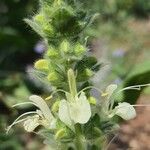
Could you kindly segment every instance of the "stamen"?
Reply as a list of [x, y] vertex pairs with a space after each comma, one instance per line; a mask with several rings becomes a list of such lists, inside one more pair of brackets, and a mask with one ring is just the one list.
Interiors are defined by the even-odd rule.
[[58, 92], [68, 93], [70, 93], [61, 89], [57, 89], [59, 90], [55, 90], [54, 93], [53, 91], [51, 95], [53, 95], [57, 93]]
[[12, 127], [13, 126], [16, 124], [20, 123], [28, 119], [26, 118], [19, 120], [13, 123], [12, 125], [8, 126], [8, 128], [6, 129], [6, 133], [7, 135], [9, 131]]
[[20, 106], [21, 105], [32, 104], [36, 106], [37, 106], [35, 103], [31, 102], [22, 102], [24, 103], [19, 103], [12, 106], [13, 107]]
[[14, 126], [19, 119], [27, 115], [32, 114], [37, 114], [37, 112], [35, 111], [30, 111], [32, 112], [28, 112], [21, 115], [16, 119], [15, 120], [8, 128], [7, 132], [7, 134], [12, 127], [13, 126]]
[[140, 90], [142, 86], [143, 87], [146, 86], [150, 86], [150, 83], [148, 84], [137, 85], [126, 87], [118, 91], [117, 93], [119, 93], [123, 91], [132, 89], [135, 90]]
[[80, 91], [79, 91], [77, 95], [79, 95], [84, 91], [90, 89], [94, 89], [101, 93], [103, 92], [100, 90], [100, 89], [93, 86], [89, 86], [85, 88]]
[[141, 104], [137, 105], [133, 105], [131, 106], [138, 107], [150, 107], [150, 104]]

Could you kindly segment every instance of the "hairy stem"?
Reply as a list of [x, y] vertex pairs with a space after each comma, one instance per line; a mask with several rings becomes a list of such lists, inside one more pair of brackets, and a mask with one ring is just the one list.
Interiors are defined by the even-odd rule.
[[86, 150], [87, 148], [86, 149], [86, 144], [84, 136], [82, 135], [81, 128], [80, 124], [76, 124], [75, 127], [76, 134], [75, 143], [76, 150]]

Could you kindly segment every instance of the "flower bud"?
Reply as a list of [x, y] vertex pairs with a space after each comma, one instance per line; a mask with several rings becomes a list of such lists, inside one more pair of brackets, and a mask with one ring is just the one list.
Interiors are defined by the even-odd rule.
[[98, 137], [103, 134], [101, 130], [97, 127], [94, 127], [93, 130], [94, 134], [98, 136]]
[[53, 29], [52, 25], [48, 24], [44, 24], [46, 25], [43, 25], [43, 30], [46, 35], [50, 35], [54, 33], [54, 29]]
[[64, 40], [60, 45], [60, 50], [66, 52], [68, 52], [70, 48], [70, 43], [66, 40]]
[[85, 72], [87, 77], [90, 77], [94, 74], [92, 70], [87, 68], [86, 67]]
[[91, 97], [88, 98], [89, 103], [95, 105], [96, 105], [96, 99], [95, 98], [91, 96]]
[[58, 6], [57, 5], [61, 6], [63, 2], [62, 0], [56, 0], [54, 1], [54, 5]]
[[36, 22], [41, 23], [41, 24], [45, 22], [45, 19], [43, 15], [41, 14], [39, 14], [35, 16], [34, 19]]
[[58, 52], [53, 48], [51, 47], [47, 50], [47, 54], [46, 55], [51, 58], [52, 58], [58, 57]]
[[49, 73], [47, 77], [48, 81], [53, 82], [53, 81], [57, 81], [58, 80], [58, 76], [56, 72], [51, 72], [53, 73]]
[[77, 45], [76, 45], [74, 50], [77, 55], [82, 55], [86, 50], [86, 48], [82, 45], [78, 43]]
[[39, 59], [41, 60], [36, 61], [34, 65], [35, 69], [42, 70], [48, 70], [49, 69], [49, 65], [48, 60], [44, 59]]

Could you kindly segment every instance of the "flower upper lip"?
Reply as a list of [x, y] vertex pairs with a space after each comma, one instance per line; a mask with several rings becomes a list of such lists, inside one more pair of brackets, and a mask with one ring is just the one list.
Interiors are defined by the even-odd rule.
[[[54, 129], [56, 126], [56, 120], [52, 114], [48, 106], [44, 100], [39, 96], [35, 95], [33, 95], [29, 97], [29, 100], [33, 102], [27, 102], [14, 105], [14, 107], [17, 106], [27, 104], [32, 104], [39, 108], [35, 111], [28, 112], [21, 115], [7, 128], [7, 133], [8, 133], [12, 126], [13, 126], [18, 123], [27, 121], [26, 122], [30, 123], [31, 124], [26, 124], [25, 122], [24, 126], [26, 130], [27, 129], [29, 131], [34, 130], [38, 125], [42, 125], [46, 127], [47, 128], [49, 128]], [[31, 123], [31, 120], [35, 122], [36, 124], [36, 126]], [[21, 118], [25, 116], [28, 116], [28, 117], [22, 119]], [[28, 118], [31, 113], [32, 115], [32, 116], [29, 117], [31, 118]], [[38, 116], [38, 118], [36, 117], [36, 121], [35, 119], [35, 115], [36, 116]], [[34, 117], [33, 115], [34, 114]]]
[[42, 113], [49, 123], [51, 123], [53, 119], [54, 120], [55, 119], [52, 114], [49, 108], [44, 100], [40, 97], [36, 95], [33, 95], [29, 97], [29, 101], [30, 100], [36, 104], [41, 111]]

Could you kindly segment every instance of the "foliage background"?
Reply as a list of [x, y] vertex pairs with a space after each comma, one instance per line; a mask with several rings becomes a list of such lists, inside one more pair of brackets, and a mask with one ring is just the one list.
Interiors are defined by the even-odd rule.
[[[150, 63], [149, 59], [150, 53], [150, 41], [149, 43], [150, 35], [150, 23], [149, 19], [150, 15], [150, 1], [146, 0], [91, 0], [79, 0], [83, 7], [85, 8], [90, 12], [98, 12], [99, 16], [89, 29], [88, 27], [87, 34], [90, 36], [89, 41], [89, 46], [92, 53], [102, 62], [103, 66], [98, 75], [93, 80], [97, 85], [99, 87], [104, 87], [108, 84], [114, 82], [124, 86], [147, 83], [150, 83]], [[6, 150], [10, 149], [14, 150], [29, 149], [42, 149], [43, 147], [40, 139], [34, 135], [24, 134], [23, 129], [17, 126], [14, 133], [13, 131], [8, 135], [5, 134], [5, 129], [17, 115], [33, 108], [23, 108], [16, 110], [12, 109], [11, 106], [16, 103], [22, 101], [26, 101], [31, 93], [42, 94], [45, 90], [42, 84], [30, 72], [32, 72], [32, 65], [35, 60], [41, 57], [42, 53], [44, 50], [44, 46], [38, 35], [37, 35], [24, 23], [23, 19], [29, 17], [35, 13], [38, 6], [36, 0], [1, 0], [0, 3], [0, 74], [0, 150]], [[134, 93], [130, 93], [130, 100], [129, 97], [129, 93], [124, 93], [116, 99], [120, 101], [129, 99], [130, 103], [135, 103], [140, 93]], [[143, 93], [149, 94], [150, 89], [146, 89]]]

